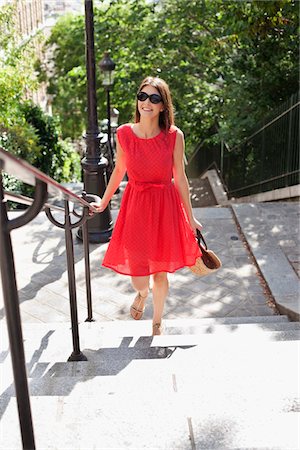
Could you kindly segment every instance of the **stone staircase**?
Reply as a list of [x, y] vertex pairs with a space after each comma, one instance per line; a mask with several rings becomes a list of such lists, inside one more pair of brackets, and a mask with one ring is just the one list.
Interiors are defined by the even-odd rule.
[[193, 208], [202, 207], [209, 207], [214, 206], [218, 204], [218, 202], [215, 196], [208, 178], [191, 178], [189, 181], [190, 196], [192, 205]]
[[[165, 335], [150, 337], [151, 322], [147, 320], [136, 322], [130, 320], [87, 323], [80, 323], [81, 350], [88, 357], [88, 362], [66, 362], [71, 352], [71, 339], [70, 324], [64, 323], [45, 324], [24, 323], [23, 330], [36, 443], [37, 450], [148, 449], [212, 450], [265, 449], [290, 450], [299, 449], [299, 374], [300, 323], [290, 322], [286, 316], [269, 316], [265, 317], [186, 319], [165, 320]], [[1, 449], [21, 449], [21, 443], [5, 325], [2, 321], [1, 373], [3, 382], [1, 400]]]

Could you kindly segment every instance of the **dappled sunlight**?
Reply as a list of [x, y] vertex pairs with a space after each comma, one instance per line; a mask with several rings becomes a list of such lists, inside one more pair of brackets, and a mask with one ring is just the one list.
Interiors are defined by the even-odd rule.
[[284, 226], [282, 226], [284, 225], [280, 226], [277, 224], [278, 225], [274, 225], [271, 229], [270, 232], [274, 234], [276, 234], [280, 233], [284, 230]]
[[245, 277], [247, 277], [253, 275], [253, 266], [250, 264], [244, 264], [244, 265], [238, 268], [236, 268], [235, 274], [237, 277], [238, 278], [243, 279], [243, 282], [246, 282]]
[[[170, 291], [166, 301], [165, 317], [210, 317], [231, 316], [235, 314], [252, 315], [256, 308], [268, 315], [273, 313], [264, 300], [264, 291], [248, 252], [240, 237], [229, 208], [196, 208], [196, 214], [203, 225], [203, 232], [209, 246], [222, 259], [223, 267], [214, 274], [201, 278], [193, 275], [187, 267], [169, 275]], [[23, 247], [23, 237], [32, 233], [14, 233], [16, 257], [16, 264], [19, 280], [21, 310], [27, 302], [24, 312], [25, 319], [30, 321], [30, 310], [37, 307], [37, 300], [41, 303], [40, 314], [49, 307], [50, 318], [54, 319], [56, 313], [58, 322], [64, 317], [69, 318], [68, 292], [65, 248], [63, 230], [53, 229], [44, 214], [39, 214], [39, 231], [34, 227], [34, 245], [20, 253], [17, 249]], [[94, 315], [99, 320], [129, 319], [129, 309], [134, 293], [129, 277], [123, 276], [101, 266], [101, 262], [109, 243], [107, 243], [102, 245], [90, 244], [91, 279]], [[86, 315], [86, 294], [83, 249], [82, 242], [77, 240], [74, 233], [75, 268], [79, 309], [81, 319]], [[255, 226], [254, 215], [246, 226], [252, 249], [260, 251], [257, 259], [262, 268], [267, 268], [271, 257], [268, 248], [264, 256], [261, 252], [261, 244], [267, 230]], [[145, 318], [150, 318], [153, 311], [152, 304], [152, 294], [151, 291], [147, 301]], [[255, 211], [256, 205], [250, 205], [250, 211]], [[55, 239], [49, 241], [48, 236], [53, 234]], [[240, 219], [242, 223], [247, 216], [243, 215]], [[33, 253], [35, 263], [31, 262]], [[239, 206], [240, 213], [244, 209]], [[41, 233], [44, 228], [45, 234]]]

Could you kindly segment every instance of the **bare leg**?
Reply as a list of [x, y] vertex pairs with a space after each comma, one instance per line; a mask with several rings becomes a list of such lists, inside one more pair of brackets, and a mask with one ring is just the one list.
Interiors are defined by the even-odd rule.
[[142, 318], [145, 306], [145, 302], [149, 291], [149, 276], [141, 277], [132, 277], [132, 284], [138, 293], [134, 300], [133, 304], [131, 306], [130, 311], [131, 315], [135, 320], [139, 320]]
[[146, 297], [148, 295], [149, 287], [149, 281], [150, 277], [148, 276], [139, 276], [137, 277], [131, 277], [132, 283], [133, 286], [136, 291], [140, 293], [142, 297]]
[[[153, 325], [154, 327], [159, 324], [161, 324], [165, 300], [167, 296], [168, 292], [169, 284], [166, 272], [161, 272], [153, 275], [153, 286], [152, 290], [153, 296], [153, 305], [154, 309], [153, 318]], [[155, 334], [160, 334], [160, 330], [157, 330], [157, 333], [155, 332], [153, 327], [153, 334]]]

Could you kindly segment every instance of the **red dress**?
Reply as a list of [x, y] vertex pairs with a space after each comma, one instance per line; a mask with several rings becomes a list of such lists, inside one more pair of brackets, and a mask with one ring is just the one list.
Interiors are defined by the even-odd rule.
[[173, 272], [182, 267], [194, 265], [195, 261], [201, 254], [188, 220], [178, 193], [172, 181], [173, 153], [178, 128], [173, 127], [167, 132], [162, 131], [155, 137], [149, 139], [139, 138], [135, 134], [130, 123], [118, 127], [117, 133], [120, 145], [125, 153], [127, 172], [129, 181], [124, 191], [119, 213], [109, 245], [103, 260], [102, 265], [122, 274], [134, 276], [146, 276], [158, 272]]

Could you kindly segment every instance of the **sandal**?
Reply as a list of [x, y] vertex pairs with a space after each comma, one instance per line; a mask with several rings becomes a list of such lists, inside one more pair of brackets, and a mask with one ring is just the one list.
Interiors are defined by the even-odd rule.
[[140, 293], [138, 293], [134, 300], [134, 301], [130, 308], [130, 313], [133, 319], [138, 320], [140, 320], [142, 317], [145, 309], [145, 305], [142, 309], [141, 306], [141, 304], [142, 306], [144, 301], [147, 297], [148, 296], [143, 297]]
[[162, 324], [160, 323], [156, 323], [152, 325], [152, 336], [156, 336], [164, 334], [163, 333], [162, 328]]

